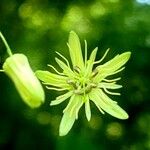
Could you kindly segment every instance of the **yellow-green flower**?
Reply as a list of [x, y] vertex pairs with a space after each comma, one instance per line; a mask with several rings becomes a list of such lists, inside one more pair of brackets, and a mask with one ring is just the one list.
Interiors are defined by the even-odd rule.
[[40, 82], [37, 77], [36, 77], [29, 64], [27, 57], [23, 54], [18, 53], [16, 54], [12, 54], [11, 50], [4, 37], [0, 31], [0, 36], [6, 47], [7, 51], [7, 52], [9, 55], [9, 56], [5, 61], [2, 67], [3, 67], [3, 70], [0, 70], [1, 71], [7, 74], [11, 79], [15, 85], [20, 95], [25, 103], [32, 108], [34, 108], [39, 107], [43, 102], [44, 104], [45, 96], [44, 91]]
[[[60, 136], [64, 136], [69, 132], [73, 125], [76, 119], [78, 119], [78, 113], [80, 109], [84, 103], [85, 109], [85, 113], [88, 121], [90, 121], [91, 117], [90, 101], [93, 101], [103, 115], [104, 111], [117, 118], [122, 119], [127, 119], [128, 115], [122, 108], [118, 106], [117, 102], [114, 101], [107, 96], [106, 93], [112, 95], [120, 95], [120, 93], [112, 92], [108, 90], [118, 89], [123, 86], [116, 84], [116, 81], [120, 80], [120, 78], [112, 79], [108, 79], [106, 78], [117, 73], [124, 69], [123, 65], [127, 62], [130, 57], [131, 52], [126, 52], [122, 54], [116, 56], [111, 60], [101, 65], [98, 65], [105, 57], [109, 50], [109, 49], [105, 52], [104, 56], [99, 61], [95, 61], [95, 59], [98, 48], [95, 48], [90, 55], [89, 59], [87, 59], [87, 44], [85, 40], [85, 55], [83, 59], [79, 38], [75, 32], [71, 30], [69, 37], [68, 45], [71, 59], [72, 63], [71, 67], [69, 63], [66, 58], [57, 52], [57, 53], [64, 61], [57, 58], [54, 58], [62, 70], [62, 72], [58, 72], [53, 66], [49, 65], [51, 67], [55, 70], [56, 74], [48, 71], [42, 71], [40, 70], [36, 72], [37, 77], [41, 80], [46, 84], [48, 89], [59, 91], [66, 91], [66, 93], [57, 97], [55, 100], [51, 101], [50, 105], [56, 105], [68, 99], [70, 100], [67, 106], [63, 111], [63, 116], [60, 124], [59, 133]], [[97, 67], [94, 70], [93, 66], [97, 63]]]

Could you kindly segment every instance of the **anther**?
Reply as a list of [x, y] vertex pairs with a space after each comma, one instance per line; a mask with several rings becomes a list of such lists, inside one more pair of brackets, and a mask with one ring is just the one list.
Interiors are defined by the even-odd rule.
[[75, 72], [80, 73], [81, 71], [81, 70], [78, 66], [74, 66], [73, 68]]
[[76, 83], [72, 80], [68, 79], [67, 82], [67, 83], [71, 85], [76, 89], [77, 89]]
[[97, 69], [93, 69], [95, 70], [93, 71], [91, 76], [92, 78], [96, 76], [98, 74], [98, 70]]

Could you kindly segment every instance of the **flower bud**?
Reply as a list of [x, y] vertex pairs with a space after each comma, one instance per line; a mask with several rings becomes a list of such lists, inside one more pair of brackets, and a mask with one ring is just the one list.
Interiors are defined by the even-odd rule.
[[15, 85], [17, 89], [25, 103], [29, 105], [29, 106], [33, 108], [35, 107], [39, 107], [44, 101], [45, 96], [44, 93], [43, 89], [39, 81], [32, 70], [29, 64], [28, 60], [26, 56], [22, 54], [15, 54], [9, 57], [8, 57], [3, 65], [4, 72], [11, 78]]
[[40, 82], [35, 75], [30, 66], [27, 57], [23, 54], [12, 54], [11, 50], [8, 45], [7, 42], [1, 32], [0, 31], [0, 36], [6, 47], [7, 51], [7, 52], [9, 55], [9, 56], [6, 60], [3, 65], [3, 69], [2, 71], [6, 73], [11, 79], [15, 85], [18, 91], [24, 102], [32, 108], [34, 108], [38, 107], [44, 102], [45, 98], [45, 96], [44, 91]]

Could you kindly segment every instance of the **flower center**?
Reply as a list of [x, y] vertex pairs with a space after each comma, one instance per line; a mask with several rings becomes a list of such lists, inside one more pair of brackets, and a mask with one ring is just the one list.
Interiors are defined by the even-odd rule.
[[80, 95], [84, 94], [84, 95], [90, 92], [92, 89], [93, 88], [97, 87], [97, 84], [96, 84], [92, 82], [93, 74], [95, 74], [94, 70], [90, 78], [85, 76], [83, 72], [81, 72], [80, 68], [76, 66], [75, 68], [74, 66], [74, 69], [76, 76], [74, 79], [67, 80], [67, 83], [73, 87], [74, 91], [75, 94], [79, 94]]

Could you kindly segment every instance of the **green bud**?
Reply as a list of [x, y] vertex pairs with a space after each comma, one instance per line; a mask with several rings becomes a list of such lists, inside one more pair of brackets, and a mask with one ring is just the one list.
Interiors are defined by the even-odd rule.
[[6, 41], [1, 32], [0, 31], [0, 36], [6, 46], [8, 54], [10, 55], [6, 60], [3, 65], [3, 70], [10, 78], [13, 82], [24, 102], [32, 108], [34, 108], [38, 107], [44, 102], [45, 96], [42, 86], [32, 70], [29, 64], [27, 57], [23, 54], [12, 54], [10, 49]]

